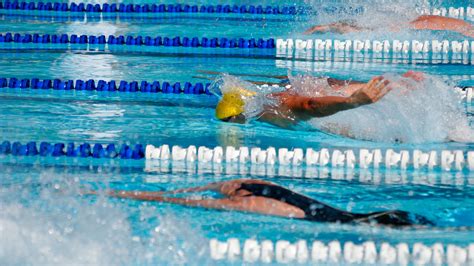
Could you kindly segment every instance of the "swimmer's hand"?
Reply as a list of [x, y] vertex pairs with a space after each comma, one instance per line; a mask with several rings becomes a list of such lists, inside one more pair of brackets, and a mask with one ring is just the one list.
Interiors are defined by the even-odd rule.
[[351, 103], [357, 106], [374, 103], [381, 99], [385, 95], [389, 92], [389, 81], [380, 76], [381, 77], [376, 77], [370, 80], [367, 84], [350, 96]]
[[352, 23], [348, 22], [337, 22], [335, 23], [328, 24], [322, 25], [317, 25], [310, 28], [303, 33], [307, 35], [312, 34], [318, 32], [322, 33], [327, 32], [332, 32], [342, 34], [353, 32], [358, 32], [363, 30], [364, 29]]

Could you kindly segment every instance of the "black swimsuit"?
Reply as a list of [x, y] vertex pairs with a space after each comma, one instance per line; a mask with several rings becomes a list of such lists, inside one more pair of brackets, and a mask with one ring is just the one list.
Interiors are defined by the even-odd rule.
[[369, 223], [374, 222], [380, 224], [396, 226], [423, 225], [433, 225], [433, 223], [424, 217], [406, 212], [397, 210], [389, 211], [377, 212], [366, 214], [351, 213], [337, 209], [313, 199], [276, 185], [251, 183], [242, 183], [240, 189], [248, 191], [252, 194], [248, 196], [259, 196], [274, 199], [294, 206], [304, 211], [305, 215], [303, 219], [311, 221], [322, 222], [334, 222], [347, 223], [362, 222]]

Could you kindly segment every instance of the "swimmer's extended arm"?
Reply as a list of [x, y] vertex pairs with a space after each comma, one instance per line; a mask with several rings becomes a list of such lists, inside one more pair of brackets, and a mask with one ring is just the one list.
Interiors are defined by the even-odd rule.
[[[461, 34], [466, 36], [474, 38], [474, 26], [470, 23], [460, 19], [431, 15], [423, 15], [410, 22], [410, 28], [418, 30], [442, 30], [453, 31]], [[371, 30], [368, 28], [361, 27], [352, 22], [337, 22], [329, 24], [321, 25], [317, 25], [310, 28], [303, 33], [308, 34], [312, 34], [316, 32], [330, 32], [343, 33], [356, 32], [366, 30]], [[398, 28], [392, 28], [392, 31], [400, 29]]]
[[[133, 198], [146, 200], [148, 199], [152, 199], [156, 197], [162, 197], [165, 195], [173, 195], [185, 193], [201, 192], [206, 191], [214, 191], [226, 196], [233, 196], [240, 187], [242, 183], [253, 184], [268, 184], [272, 185], [273, 183], [261, 180], [255, 179], [238, 179], [234, 180], [219, 182], [214, 182], [204, 186], [191, 187], [187, 188], [173, 190], [167, 191], [136, 191], [114, 190], [110, 190], [105, 192], [106, 195], [114, 197], [125, 198]], [[100, 195], [100, 191], [92, 191], [85, 190], [81, 192], [84, 195], [90, 194], [93, 195]]]
[[[257, 196], [253, 196], [249, 195], [245, 196], [233, 196], [229, 198], [219, 199], [198, 199], [182, 198], [168, 197], [152, 192], [130, 191], [109, 191], [107, 195], [114, 197], [119, 198], [169, 203], [177, 204], [185, 206], [220, 210], [239, 211], [257, 213], [267, 215], [286, 217], [303, 218], [305, 214], [302, 210], [297, 207], [290, 205], [274, 199]], [[234, 181], [224, 182], [220, 184], [239, 184], [239, 179]], [[254, 182], [250, 181], [249, 183], [259, 183], [272, 184], [268, 182], [257, 180]]]
[[279, 99], [283, 107], [280, 108], [290, 110], [295, 115], [298, 120], [307, 120], [313, 117], [320, 117], [329, 116], [340, 111], [351, 109], [367, 104], [374, 103], [384, 96], [387, 92], [387, 86], [388, 82], [381, 77], [376, 77], [363, 86], [357, 85], [361, 88], [349, 97], [332, 96], [318, 97], [310, 97], [297, 95], [286, 92], [279, 93], [272, 95]]
[[470, 23], [460, 19], [453, 18], [440, 16], [430, 15], [422, 15], [415, 20], [410, 23], [411, 27], [418, 30], [444, 30], [453, 31], [461, 34], [466, 36], [474, 38], [474, 25], [470, 24]]
[[365, 28], [355, 24], [355, 22], [349, 21], [340, 21], [342, 22], [329, 23], [331, 24], [316, 25], [308, 29], [303, 33], [306, 34], [312, 34], [316, 32], [322, 32], [320, 33], [328, 32], [332, 32], [344, 34], [345, 33], [353, 32], [357, 32], [366, 30], [370, 30], [369, 28]]

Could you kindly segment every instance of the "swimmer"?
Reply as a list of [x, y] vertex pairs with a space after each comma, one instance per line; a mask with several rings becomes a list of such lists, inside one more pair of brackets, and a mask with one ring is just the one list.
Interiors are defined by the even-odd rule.
[[[193, 207], [230, 211], [237, 211], [304, 220], [315, 222], [324, 222], [356, 224], [360, 223], [395, 227], [418, 226], [430, 226], [435, 225], [425, 217], [404, 211], [397, 210], [381, 211], [365, 214], [353, 213], [334, 208], [319, 201], [297, 193], [273, 183], [261, 180], [239, 179], [230, 181], [212, 183], [205, 186], [181, 189], [172, 191], [158, 192], [132, 191], [108, 191], [107, 196], [129, 199], [170, 203]], [[221, 194], [224, 198], [212, 199], [198, 199], [174, 197], [168, 196], [179, 194], [205, 191], [213, 191]], [[96, 190], [84, 194], [99, 194]]]
[[[474, 38], [474, 25], [471, 24], [463, 20], [454, 18], [431, 15], [422, 15], [419, 16], [408, 24], [409, 29], [417, 30], [451, 31], [456, 32], [468, 37]], [[323, 25], [317, 25], [310, 28], [303, 33], [308, 34], [312, 34], [318, 32], [333, 32], [343, 34], [353, 32], [369, 31], [373, 29], [358, 25], [353, 21], [342, 21]], [[400, 30], [396, 27], [388, 27], [392, 31]]]
[[[284, 128], [291, 129], [295, 127], [300, 122], [309, 120], [313, 118], [319, 118], [333, 115], [341, 111], [352, 109], [365, 105], [374, 103], [378, 101], [388, 93], [393, 87], [383, 76], [378, 76], [373, 78], [367, 83], [349, 80], [341, 80], [330, 78], [316, 78], [316, 80], [324, 80], [325, 84], [314, 84], [313, 92], [315, 96], [298, 94], [295, 90], [289, 89], [285, 91], [274, 93], [270, 93], [264, 96], [275, 104], [270, 104], [264, 105], [256, 116], [258, 121], [264, 122]], [[245, 114], [245, 109], [247, 102], [251, 102], [254, 92], [245, 89], [240, 87], [233, 87], [222, 92], [222, 98], [216, 107], [215, 114], [218, 119], [225, 122], [244, 123], [248, 120]], [[424, 74], [420, 72], [408, 71], [402, 77], [415, 81], [420, 81], [424, 79]], [[325, 93], [320, 90], [320, 86], [325, 86]]]

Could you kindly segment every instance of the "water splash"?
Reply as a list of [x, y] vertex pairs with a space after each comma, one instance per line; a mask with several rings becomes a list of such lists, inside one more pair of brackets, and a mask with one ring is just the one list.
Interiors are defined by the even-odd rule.
[[[244, 80], [236, 76], [225, 74], [221, 74], [209, 87], [210, 92], [219, 97], [224, 94], [232, 91], [235, 92], [239, 92], [245, 103], [244, 112], [246, 119], [251, 119], [256, 118], [262, 114], [265, 106], [277, 106], [277, 102], [271, 98], [266, 96], [272, 92], [281, 91], [281, 88], [276, 88], [268, 86], [258, 86], [250, 82]], [[246, 91], [251, 92], [253, 95], [247, 95]]]
[[[315, 25], [326, 24], [338, 22], [348, 22], [361, 28], [362, 32], [355, 31], [343, 34], [347, 38], [365, 38], [363, 39], [380, 38], [390, 39], [397, 38], [436, 38], [453, 36], [460, 37], [457, 34], [448, 32], [421, 31], [411, 30], [410, 22], [416, 19], [424, 10], [440, 6], [440, 1], [435, 2], [423, 0], [407, 1], [398, 0], [384, 1], [373, 0], [363, 1], [355, 0], [338, 3], [330, 2], [321, 3], [321, 1], [315, 0], [306, 2], [320, 12], [311, 18], [308, 27]], [[324, 12], [324, 6], [329, 7], [347, 8], [350, 6], [354, 8], [363, 7], [363, 13], [338, 12], [335, 16], [333, 12]], [[330, 33], [330, 38], [334, 38], [334, 33]]]
[[298, 95], [311, 97], [334, 96], [345, 96], [344, 92], [341, 90], [336, 90], [330, 86], [329, 82], [327, 77], [318, 77], [310, 75], [302, 74], [292, 75], [289, 71], [288, 75], [290, 82], [291, 86], [290, 90], [294, 93]]
[[[186, 219], [181, 220], [171, 215], [167, 211], [163, 213], [155, 209], [151, 211], [138, 207], [141, 216], [152, 216], [151, 229], [137, 232], [135, 226], [143, 229], [130, 218], [125, 205], [104, 197], [84, 197], [78, 195], [79, 183], [77, 175], [73, 177], [63, 173], [56, 173], [47, 170], [40, 173], [40, 180], [22, 175], [19, 179], [16, 171], [13, 180], [22, 180], [11, 184], [3, 183], [0, 187], [0, 265], [155, 265], [159, 262], [173, 262], [190, 265], [197, 265], [208, 260], [208, 249], [204, 235], [190, 225]], [[152, 225], [158, 221], [159, 226]]]
[[445, 83], [441, 79], [431, 76], [426, 76], [425, 80], [420, 82], [394, 75], [384, 75], [390, 81], [394, 89], [377, 103], [337, 113], [329, 117], [313, 119], [309, 122], [312, 126], [322, 130], [344, 135], [359, 139], [386, 142], [395, 142], [418, 143], [454, 141], [463, 142], [474, 142], [474, 131], [469, 125], [469, 120], [463, 109], [460, 96], [455, 92], [451, 86]]
[[38, 211], [36, 207], [29, 207], [18, 203], [14, 204], [3, 204], [0, 216], [0, 232], [2, 236], [0, 242], [0, 265], [49, 265], [53, 264], [62, 265], [111, 265], [130, 264], [130, 259], [132, 242], [131, 242], [129, 225], [122, 213], [109, 206], [82, 206], [77, 209], [77, 214], [73, 216], [64, 214]]
[[[363, 1], [345, 1], [342, 3], [321, 3], [321, 1], [313, 0], [307, 3], [319, 10], [318, 19], [325, 22], [334, 22], [342, 20], [355, 20], [360, 26], [374, 27], [379, 28], [391, 24], [397, 24], [401, 22], [408, 21], [414, 18], [418, 15], [417, 10], [424, 8], [430, 5], [423, 0], [407, 1], [396, 0], [388, 1], [379, 1], [375, 0]], [[363, 7], [363, 12], [358, 13], [344, 12], [339, 12], [336, 17], [332, 12], [324, 12], [324, 7], [338, 8], [359, 7]]]

